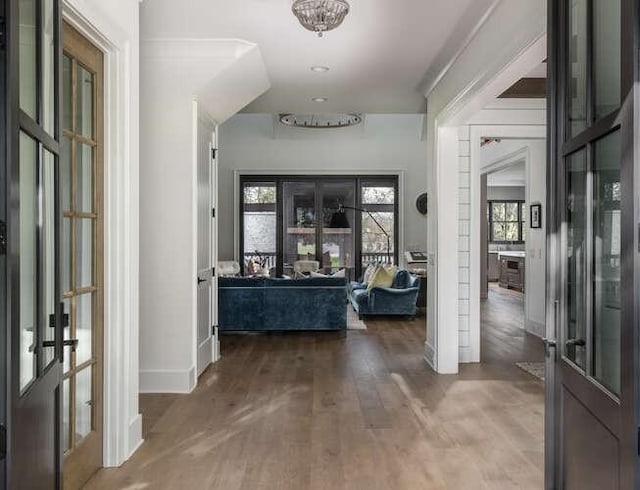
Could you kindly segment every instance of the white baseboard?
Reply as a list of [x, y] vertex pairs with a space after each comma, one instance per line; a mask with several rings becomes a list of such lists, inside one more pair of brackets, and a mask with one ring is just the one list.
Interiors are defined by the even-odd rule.
[[195, 366], [188, 370], [140, 370], [140, 393], [189, 393], [196, 387], [196, 368]]
[[432, 369], [437, 372], [437, 367], [436, 363], [435, 350], [433, 346], [427, 342], [425, 342], [425, 360], [428, 365]]
[[144, 441], [142, 437], [142, 414], [138, 414], [131, 422], [129, 426], [129, 445], [128, 458], [141, 446]]
[[477, 355], [475, 355], [471, 346], [459, 346], [459, 363], [476, 363], [480, 361]]
[[545, 325], [531, 320], [527, 320], [525, 324], [525, 330], [529, 333], [538, 337], [543, 338], [545, 335], [546, 327]]
[[211, 336], [203, 342], [198, 346], [197, 359], [198, 368], [197, 371], [197, 376], [200, 376], [205, 369], [213, 362], [212, 355], [213, 355], [212, 348], [212, 338]]

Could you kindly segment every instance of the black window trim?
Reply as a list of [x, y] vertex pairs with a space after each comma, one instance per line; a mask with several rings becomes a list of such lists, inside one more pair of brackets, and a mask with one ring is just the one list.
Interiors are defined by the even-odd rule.
[[[511, 199], [494, 199], [492, 200], [487, 200], [488, 208], [489, 243], [496, 244], [525, 244], [524, 235], [524, 223], [523, 206], [526, 202], [525, 200]], [[518, 203], [518, 232], [519, 240], [495, 240], [493, 234], [494, 234], [493, 227], [493, 203], [502, 203], [509, 204]], [[499, 221], [502, 222], [512, 222], [510, 221]]]

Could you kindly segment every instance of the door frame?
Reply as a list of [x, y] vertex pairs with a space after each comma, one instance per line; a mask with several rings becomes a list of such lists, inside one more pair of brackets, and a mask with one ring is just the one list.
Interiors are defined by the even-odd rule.
[[139, 273], [139, 169], [137, 133], [139, 124], [136, 110], [131, 109], [132, 101], [138, 101], [138, 40], [120, 26], [121, 19], [110, 18], [102, 8], [73, 0], [62, 0], [62, 18], [103, 52], [104, 60], [104, 142], [104, 173], [103, 177], [104, 233], [108, 238], [104, 245], [104, 365], [103, 420], [103, 465], [107, 467], [120, 466], [142, 443], [142, 417], [139, 412], [138, 395], [138, 376], [130, 374], [139, 372]]

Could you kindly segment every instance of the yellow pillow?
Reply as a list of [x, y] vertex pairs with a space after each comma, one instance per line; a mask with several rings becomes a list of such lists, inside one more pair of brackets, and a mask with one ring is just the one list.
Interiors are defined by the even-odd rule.
[[374, 287], [391, 287], [393, 283], [394, 278], [397, 271], [397, 267], [392, 265], [383, 265], [378, 268], [372, 276], [368, 284], [367, 289], [367, 293]]

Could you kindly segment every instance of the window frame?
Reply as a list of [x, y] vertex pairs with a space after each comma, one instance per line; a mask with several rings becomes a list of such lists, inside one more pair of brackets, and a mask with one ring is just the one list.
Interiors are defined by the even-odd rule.
[[[247, 184], [258, 183], [266, 183], [275, 184], [276, 188], [276, 275], [281, 278], [284, 268], [284, 246], [282, 236], [283, 227], [284, 207], [282, 187], [285, 181], [314, 182], [317, 188], [327, 182], [352, 180], [355, 187], [356, 206], [365, 209], [373, 204], [362, 205], [362, 188], [368, 184], [379, 182], [386, 186], [392, 186], [394, 190], [394, 226], [392, 240], [393, 246], [392, 259], [395, 264], [399, 264], [400, 224], [399, 212], [401, 196], [399, 190], [400, 178], [399, 174], [365, 174], [361, 175], [347, 174], [308, 175], [284, 174], [239, 174], [239, 190], [236, 202], [236, 211], [239, 215], [237, 235], [238, 237], [238, 260], [241, 265], [242, 275], [245, 271], [244, 264], [246, 252], [244, 248], [244, 189]], [[353, 225], [355, 257], [354, 262], [354, 277], [360, 277], [362, 273], [362, 212], [355, 211], [357, 217]], [[316, 190], [316, 199], [318, 203], [322, 199]], [[317, 247], [316, 252], [321, 249]]]
[[[491, 200], [487, 200], [488, 211], [488, 223], [489, 229], [488, 231], [489, 243], [496, 244], [525, 244], [525, 233], [524, 233], [526, 213], [523, 212], [523, 205], [527, 202], [524, 200], [508, 199], [495, 199]], [[494, 221], [500, 223], [512, 223], [515, 221], [499, 220], [493, 220], [493, 204], [517, 204], [518, 208], [518, 240], [498, 240], [494, 239], [494, 231], [493, 227]]]

